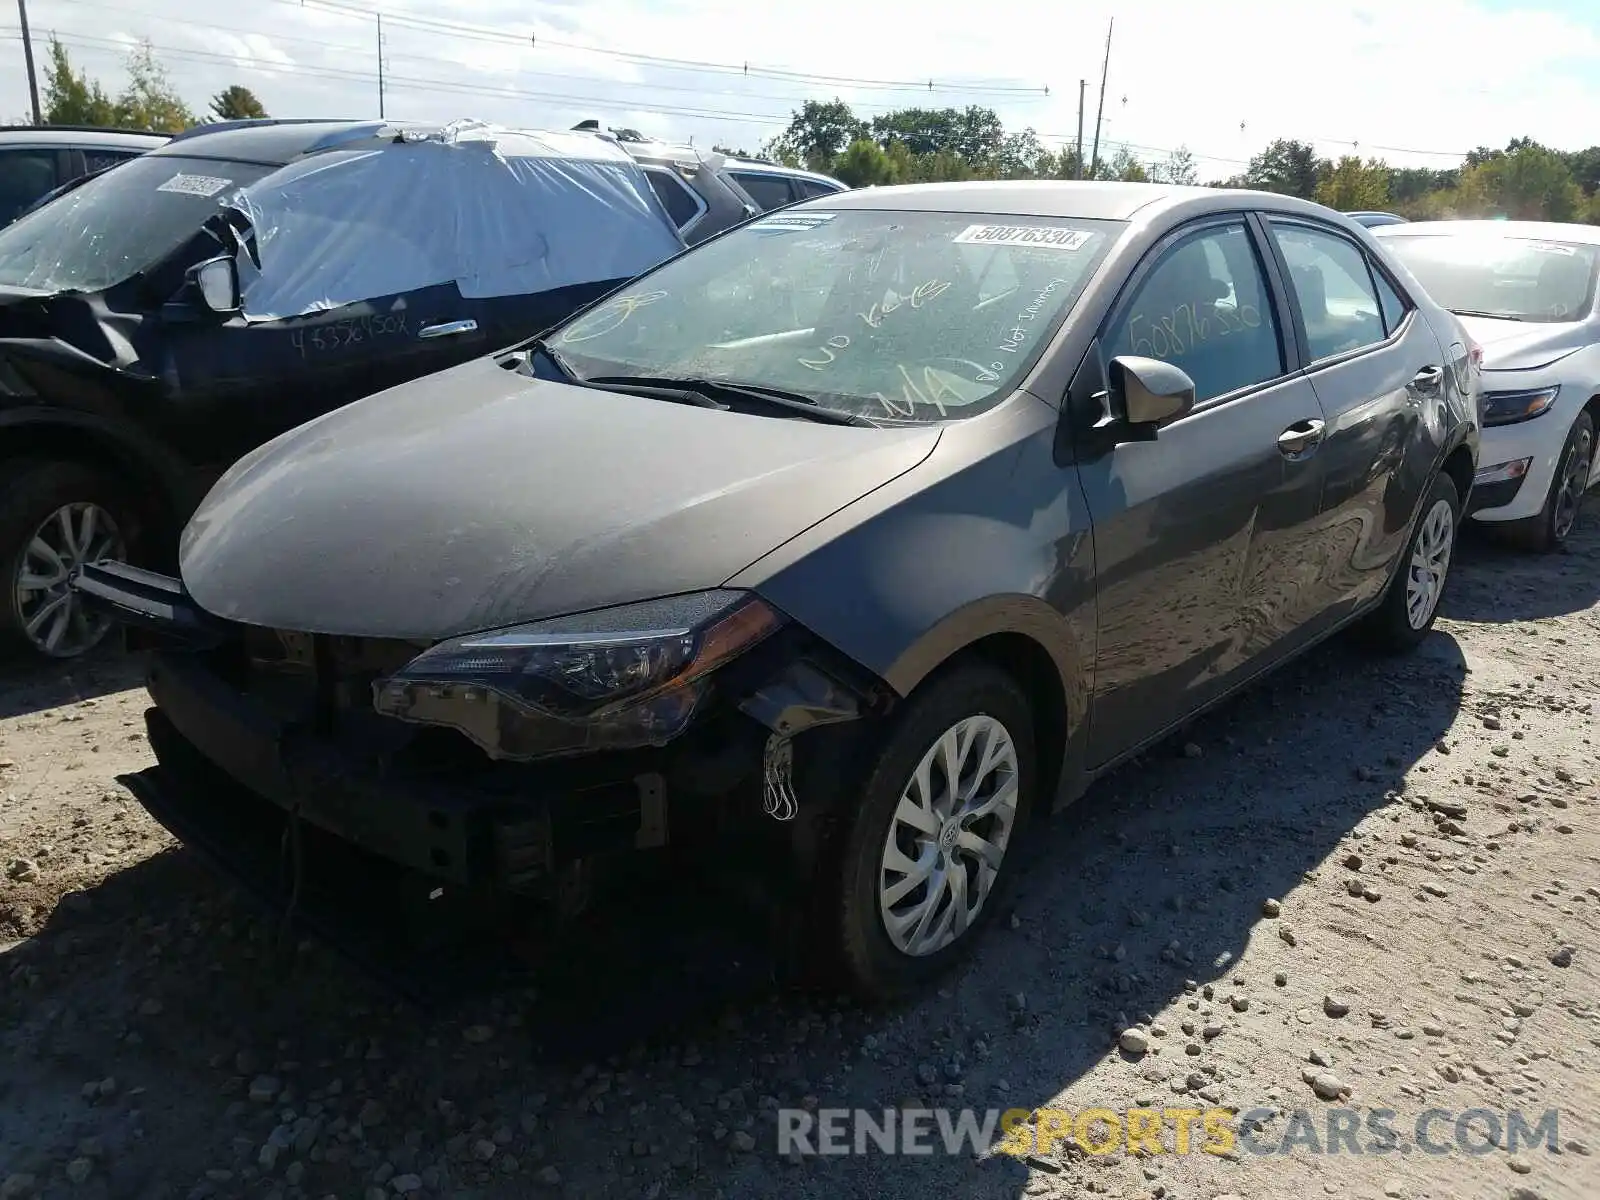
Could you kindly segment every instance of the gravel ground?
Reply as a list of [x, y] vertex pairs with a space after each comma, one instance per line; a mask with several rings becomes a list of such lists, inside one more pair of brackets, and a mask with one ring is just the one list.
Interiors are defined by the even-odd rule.
[[[669, 936], [682, 914], [651, 903], [567, 954], [568, 973], [440, 1015], [408, 1008], [316, 945], [276, 950], [271, 929], [150, 821], [113, 777], [147, 764], [135, 667], [115, 658], [0, 686], [0, 1196], [162, 1197], [731, 1196], [1110, 1196], [1295, 1200], [1316, 1195], [1594, 1200], [1600, 1178], [1600, 806], [1592, 708], [1600, 687], [1600, 535], [1593, 520], [1567, 553], [1536, 560], [1464, 544], [1439, 629], [1411, 659], [1372, 661], [1341, 641], [1326, 647], [1103, 783], [1072, 811], [1035, 829], [1035, 860], [971, 967], [910, 1007], [882, 1013], [765, 986], [758, 949]], [[989, 1108], [1270, 1108], [1255, 1144], [1291, 1141], [1291, 1153], [1088, 1154], [1067, 1142], [1031, 1155], [779, 1157], [775, 1109], [946, 1106]], [[1409, 1154], [1417, 1115], [1477, 1109], [1559, 1113], [1554, 1148], [1493, 1146]], [[1389, 1153], [1318, 1155], [1334, 1105], [1393, 1110], [1401, 1143]]]

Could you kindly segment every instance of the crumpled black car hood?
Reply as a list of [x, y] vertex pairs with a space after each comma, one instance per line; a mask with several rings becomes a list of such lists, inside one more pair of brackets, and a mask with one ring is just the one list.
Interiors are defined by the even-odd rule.
[[196, 601], [215, 615], [255, 625], [317, 633], [427, 640], [653, 597], [715, 587], [799, 532], [924, 461], [940, 437], [934, 427], [865, 428], [711, 410], [532, 379], [486, 358], [375, 395], [292, 430], [239, 461], [214, 487], [184, 532], [180, 557], [183, 582]]

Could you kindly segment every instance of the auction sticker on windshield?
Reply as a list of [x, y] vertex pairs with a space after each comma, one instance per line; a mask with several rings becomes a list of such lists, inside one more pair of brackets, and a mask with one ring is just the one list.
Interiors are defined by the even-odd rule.
[[157, 191], [188, 194], [206, 197], [214, 196], [226, 187], [230, 185], [232, 181], [226, 178], [179, 173], [157, 187]]
[[1054, 226], [1019, 226], [974, 224], [967, 227], [953, 239], [955, 243], [993, 245], [1027, 245], [1069, 251], [1080, 250], [1092, 236], [1089, 232], [1059, 228]]
[[776, 232], [787, 230], [809, 230], [817, 228], [834, 219], [835, 213], [793, 213], [769, 216], [754, 222], [756, 228]]

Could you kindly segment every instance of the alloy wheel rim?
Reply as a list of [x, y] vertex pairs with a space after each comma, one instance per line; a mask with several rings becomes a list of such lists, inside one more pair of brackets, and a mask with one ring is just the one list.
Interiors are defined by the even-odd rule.
[[13, 585], [13, 603], [23, 633], [40, 653], [59, 658], [77, 657], [96, 646], [110, 629], [110, 620], [88, 610], [70, 584], [71, 571], [82, 565], [125, 555], [125, 543], [116, 521], [106, 509], [91, 502], [75, 502], [61, 506], [40, 522], [22, 551]]
[[1413, 630], [1423, 629], [1432, 617], [1441, 597], [1453, 550], [1454, 534], [1454, 513], [1448, 501], [1441, 498], [1435, 502], [1426, 515], [1419, 530], [1409, 565], [1406, 593], [1406, 611], [1409, 624]]
[[946, 949], [970, 929], [989, 898], [1003, 862], [1017, 814], [1020, 774], [1014, 740], [1001, 722], [989, 715], [976, 715], [952, 725], [927, 749], [902, 791], [886, 837], [879, 868], [879, 909], [886, 933], [897, 950], [912, 957], [924, 957]]
[[1552, 530], [1557, 541], [1564, 539], [1575, 525], [1591, 467], [1593, 434], [1585, 429], [1571, 448], [1559, 483], [1553, 517]]

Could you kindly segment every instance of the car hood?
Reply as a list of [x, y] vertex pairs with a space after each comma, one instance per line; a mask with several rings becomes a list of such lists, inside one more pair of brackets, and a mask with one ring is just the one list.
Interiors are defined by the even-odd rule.
[[1535, 323], [1458, 315], [1457, 319], [1471, 336], [1483, 347], [1483, 367], [1487, 370], [1530, 370], [1548, 365], [1596, 340], [1596, 331], [1590, 322]]
[[864, 428], [713, 410], [543, 381], [481, 359], [367, 398], [286, 433], [241, 460], [215, 485], [185, 530], [180, 550], [181, 576], [192, 598], [213, 614], [250, 624], [317, 633], [426, 640], [715, 586], [806, 528], [920, 463], [939, 441], [937, 427]]

